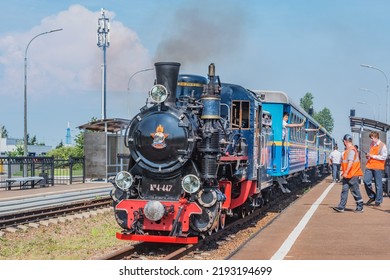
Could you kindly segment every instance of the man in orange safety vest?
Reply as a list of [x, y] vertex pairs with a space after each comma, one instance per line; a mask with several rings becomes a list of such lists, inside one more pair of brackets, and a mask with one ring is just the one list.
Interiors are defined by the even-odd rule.
[[[378, 207], [380, 206], [383, 200], [383, 191], [382, 180], [383, 174], [385, 167], [385, 163], [387, 156], [387, 148], [385, 144], [379, 139], [379, 133], [376, 131], [371, 131], [369, 135], [370, 139], [372, 140], [369, 153], [366, 153], [367, 162], [363, 180], [367, 194], [369, 199], [365, 205], [371, 205], [375, 200], [375, 206]], [[376, 192], [373, 191], [372, 184], [372, 180], [374, 177]]]
[[346, 134], [343, 138], [343, 142], [346, 148], [343, 154], [342, 159], [341, 167], [343, 172], [342, 177], [342, 189], [340, 201], [338, 206], [332, 208], [338, 212], [344, 212], [347, 202], [348, 194], [348, 190], [350, 190], [356, 202], [356, 207], [355, 212], [359, 213], [363, 212], [363, 199], [360, 192], [359, 185], [359, 176], [363, 175], [360, 165], [360, 160], [357, 151], [352, 142], [352, 135]]

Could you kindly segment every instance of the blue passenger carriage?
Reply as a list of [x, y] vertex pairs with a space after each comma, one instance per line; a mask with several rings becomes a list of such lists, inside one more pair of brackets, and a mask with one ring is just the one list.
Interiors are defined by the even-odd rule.
[[[328, 160], [328, 155], [332, 147], [331, 135], [323, 128], [309, 115], [289, 98], [286, 93], [279, 91], [271, 91], [257, 90], [256, 93], [260, 97], [263, 102], [263, 108], [271, 113], [273, 120], [272, 131], [275, 139], [269, 144], [272, 145], [272, 159], [268, 171], [269, 173], [284, 191], [289, 190], [282, 186], [286, 183], [286, 179], [292, 176], [299, 176], [303, 182], [307, 182], [309, 177], [307, 172], [312, 171], [318, 174], [318, 168], [326, 165]], [[289, 113], [289, 124], [298, 124], [304, 122], [304, 127], [292, 127], [288, 128], [283, 133], [283, 117], [284, 113]]]

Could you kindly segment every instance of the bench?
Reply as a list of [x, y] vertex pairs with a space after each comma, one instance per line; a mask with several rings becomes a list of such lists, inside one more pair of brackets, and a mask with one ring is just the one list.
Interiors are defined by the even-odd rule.
[[32, 188], [34, 188], [34, 186], [42, 182], [45, 183], [45, 178], [43, 177], [20, 177], [16, 178], [10, 178], [5, 180], [7, 184], [7, 189], [11, 191], [11, 187], [15, 185], [13, 184], [19, 183], [20, 189], [24, 188], [27, 186], [31, 185]]

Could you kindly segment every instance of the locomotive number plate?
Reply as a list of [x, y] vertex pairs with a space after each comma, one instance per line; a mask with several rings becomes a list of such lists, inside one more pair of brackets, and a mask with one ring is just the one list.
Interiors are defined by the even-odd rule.
[[157, 184], [150, 184], [150, 191], [155, 191], [166, 192], [170, 192], [172, 190], [173, 186], [174, 185], [168, 184], [161, 184], [163, 185]]

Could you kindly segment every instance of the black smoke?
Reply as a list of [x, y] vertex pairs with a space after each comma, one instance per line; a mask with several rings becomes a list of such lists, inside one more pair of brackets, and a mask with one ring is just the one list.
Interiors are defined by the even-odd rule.
[[227, 58], [239, 55], [241, 46], [245, 43], [245, 17], [243, 12], [239, 8], [226, 6], [209, 8], [211, 7], [201, 6], [184, 8], [178, 11], [173, 18], [169, 30], [165, 30], [164, 40], [159, 43], [155, 57], [155, 61], [175, 61], [179, 62], [183, 65], [197, 64], [204, 65], [222, 58]]

